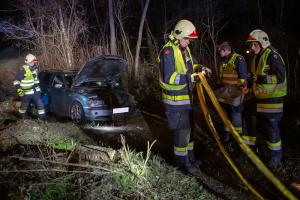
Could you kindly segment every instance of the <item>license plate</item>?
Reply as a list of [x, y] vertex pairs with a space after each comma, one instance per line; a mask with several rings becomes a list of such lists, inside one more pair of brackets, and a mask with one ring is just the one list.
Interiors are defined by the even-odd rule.
[[124, 107], [122, 108], [114, 108], [113, 110], [113, 114], [124, 113], [129, 112], [129, 107]]

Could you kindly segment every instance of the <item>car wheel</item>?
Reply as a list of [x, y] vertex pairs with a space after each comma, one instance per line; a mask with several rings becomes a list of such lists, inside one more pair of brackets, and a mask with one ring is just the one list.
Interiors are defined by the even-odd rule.
[[81, 104], [77, 102], [74, 102], [70, 107], [70, 116], [73, 121], [78, 124], [80, 124], [84, 122], [84, 113], [83, 108]]

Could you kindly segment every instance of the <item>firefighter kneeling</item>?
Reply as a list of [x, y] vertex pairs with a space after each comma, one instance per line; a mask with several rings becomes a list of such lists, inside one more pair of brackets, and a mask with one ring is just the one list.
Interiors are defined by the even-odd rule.
[[21, 99], [21, 105], [19, 109], [19, 113], [22, 118], [25, 118], [27, 109], [32, 100], [37, 106], [38, 112], [38, 119], [45, 119], [45, 111], [43, 103], [41, 97], [41, 90], [39, 86], [39, 82], [37, 68], [37, 62], [38, 62], [35, 56], [31, 54], [28, 54], [25, 59], [25, 63], [17, 74], [16, 79], [14, 82], [14, 84], [17, 90], [18, 95]]

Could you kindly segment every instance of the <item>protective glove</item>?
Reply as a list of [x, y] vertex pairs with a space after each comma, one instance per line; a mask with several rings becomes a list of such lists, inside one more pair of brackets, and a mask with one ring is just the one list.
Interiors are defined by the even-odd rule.
[[193, 83], [197, 82], [195, 83], [200, 83], [201, 81], [199, 75], [198, 77], [198, 73], [193, 73], [191, 76], [191, 80]]
[[210, 77], [212, 73], [211, 69], [207, 68], [209, 67], [204, 67], [203, 65], [202, 70], [201, 72], [205, 75], [209, 77]]
[[17, 91], [19, 97], [20, 95], [20, 97], [24, 95], [24, 91], [21, 89], [18, 89]]

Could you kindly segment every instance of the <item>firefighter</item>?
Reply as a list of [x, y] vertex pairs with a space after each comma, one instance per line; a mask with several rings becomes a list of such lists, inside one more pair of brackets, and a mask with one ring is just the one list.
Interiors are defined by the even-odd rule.
[[38, 60], [37, 59], [34, 55], [30, 54], [28, 54], [25, 58], [25, 65], [22, 66], [20, 70], [17, 74], [16, 79], [14, 82], [14, 84], [17, 90], [18, 96], [20, 97], [21, 101], [21, 105], [19, 109], [19, 113], [21, 118], [25, 118], [26, 116], [26, 112], [29, 105], [32, 101], [36, 104], [38, 112], [38, 119], [45, 119], [45, 111], [43, 103], [41, 97], [41, 90], [39, 86], [39, 82], [37, 68], [37, 64]]
[[168, 35], [166, 43], [161, 50], [158, 58], [160, 67], [160, 85], [162, 89], [162, 97], [166, 110], [166, 114], [168, 121], [169, 128], [172, 130], [174, 142], [174, 160], [176, 165], [185, 172], [191, 174], [195, 174], [199, 169], [200, 161], [196, 161], [193, 153], [194, 145], [191, 134], [192, 112], [191, 113], [192, 105], [191, 101], [192, 97], [193, 83], [199, 81], [199, 77], [196, 75], [195, 71], [199, 72], [202, 68], [195, 64], [190, 50], [188, 46], [191, 40], [198, 38], [198, 33], [197, 33], [194, 25], [188, 20], [179, 20], [175, 26], [174, 30]]
[[[243, 94], [246, 89], [247, 91], [247, 65], [245, 60], [243, 56], [233, 51], [232, 47], [230, 43], [224, 40], [218, 47], [219, 52], [221, 60], [219, 65], [218, 82], [218, 86], [222, 88], [224, 92], [229, 93], [231, 98], [229, 98], [221, 104], [229, 119], [238, 133], [242, 134], [242, 126], [243, 98]], [[229, 129], [225, 126], [225, 135], [223, 135], [223, 142], [230, 144], [230, 136]]]
[[252, 88], [252, 92], [254, 96], [255, 108], [256, 112], [254, 116], [249, 117], [251, 125], [248, 128], [247, 134], [243, 135], [244, 142], [253, 147], [255, 146], [256, 140], [257, 128], [259, 127], [263, 134], [266, 134], [267, 138], [267, 145], [270, 152], [270, 158], [268, 164], [269, 167], [275, 169], [281, 167], [282, 150], [281, 139], [279, 127], [279, 122], [283, 114], [283, 99], [287, 92], [287, 81], [284, 61], [279, 53], [272, 47], [267, 34], [263, 30], [256, 29], [250, 33], [246, 42], [248, 43], [254, 55], [251, 62], [251, 77], [250, 77]]

